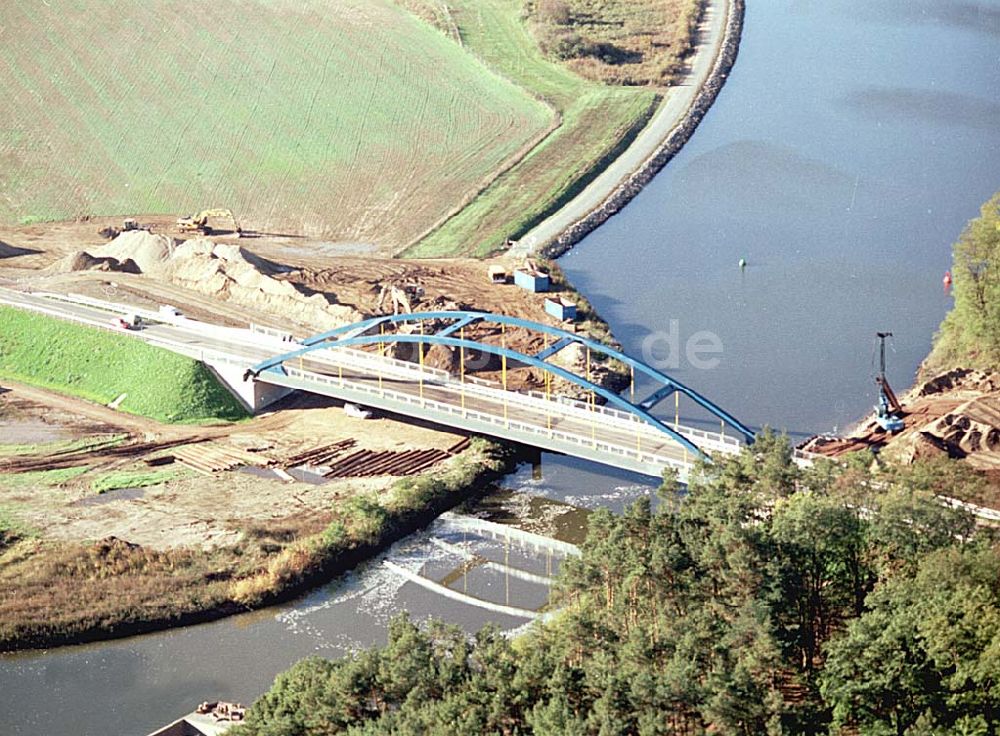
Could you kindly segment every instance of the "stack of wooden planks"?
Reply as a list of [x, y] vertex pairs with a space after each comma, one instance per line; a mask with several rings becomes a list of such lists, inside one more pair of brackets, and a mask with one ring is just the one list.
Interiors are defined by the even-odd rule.
[[464, 437], [452, 446], [448, 448], [447, 452], [451, 455], [456, 455], [468, 448], [471, 443], [471, 437]]
[[304, 465], [317, 466], [326, 465], [333, 459], [356, 445], [356, 439], [346, 439], [333, 443], [311, 448], [285, 458], [280, 464], [286, 468]]
[[332, 466], [330, 470], [323, 475], [328, 478], [365, 477], [384, 475], [404, 476], [416, 474], [450, 457], [450, 453], [445, 450], [427, 449], [428, 450], [384, 451], [360, 450], [349, 455]]
[[464, 438], [446, 450], [432, 449], [397, 451], [358, 450], [344, 457], [340, 457], [357, 445], [356, 439], [350, 438], [305, 449], [283, 458], [256, 453], [219, 443], [188, 444], [173, 450], [173, 460], [204, 474], [212, 474], [247, 465], [285, 469], [303, 466], [331, 466], [324, 476], [328, 478], [367, 477], [382, 475], [415, 475], [464, 450], [469, 446], [470, 438]]
[[273, 460], [267, 456], [252, 453], [225, 445], [212, 443], [208, 444], [187, 445], [176, 449], [173, 453], [175, 460], [186, 466], [204, 474], [210, 474], [230, 470], [245, 465], [253, 465], [263, 467], [273, 464]]

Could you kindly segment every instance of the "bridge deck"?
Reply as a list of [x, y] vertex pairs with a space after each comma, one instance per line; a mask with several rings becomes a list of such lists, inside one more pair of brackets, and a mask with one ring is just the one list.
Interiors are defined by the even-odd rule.
[[337, 370], [312, 360], [304, 360], [302, 368], [286, 366], [285, 373], [267, 372], [257, 379], [271, 384], [308, 391], [469, 431], [514, 441], [552, 451], [559, 452], [650, 476], [659, 476], [665, 467], [675, 467], [684, 479], [694, 459], [687, 450], [655, 430], [638, 423], [629, 426], [612, 422], [596, 411], [587, 416], [583, 412], [556, 402], [533, 404], [522, 403], [507, 392], [451, 383], [424, 381], [422, 386], [411, 379], [380, 377], [348, 368]]
[[[514, 441], [651, 476], [659, 476], [665, 467], [675, 467], [684, 481], [695, 458], [689, 451], [665, 434], [627, 414], [598, 406], [593, 407], [561, 398], [512, 392], [472, 379], [461, 380], [445, 373], [351, 349], [324, 349], [260, 374], [259, 381], [321, 394], [460, 429]], [[281, 352], [289, 346], [273, 337], [241, 329], [227, 328], [79, 297], [42, 296], [0, 289], [0, 301], [107, 329], [111, 313], [140, 312], [150, 323], [141, 330], [127, 333], [135, 338], [208, 362], [221, 363], [246, 369]], [[742, 445], [736, 438], [683, 427], [678, 431], [705, 451], [737, 452]]]

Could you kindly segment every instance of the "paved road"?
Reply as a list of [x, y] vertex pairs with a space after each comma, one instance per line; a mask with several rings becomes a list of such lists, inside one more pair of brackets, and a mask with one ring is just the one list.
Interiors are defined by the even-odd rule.
[[686, 82], [669, 90], [664, 101], [648, 125], [644, 128], [625, 152], [615, 160], [577, 196], [557, 212], [532, 229], [509, 250], [510, 254], [520, 257], [527, 256], [601, 205], [620, 184], [656, 152], [673, 129], [681, 122], [713, 68], [723, 37], [729, 10], [729, 0], [709, 0], [702, 28], [702, 41], [695, 53], [691, 71]]
[[[662, 432], [621, 412], [578, 404], [567, 404], [503, 390], [498, 386], [463, 381], [440, 371], [422, 371], [418, 366], [355, 351], [318, 351], [286, 365], [289, 376], [262, 375], [262, 381], [350, 400], [460, 428], [506, 438], [640, 472], [655, 474], [668, 464], [685, 471], [695, 456]], [[236, 365], [240, 371], [295, 346], [248, 330], [227, 328], [179, 318], [170, 323], [157, 321], [157, 314], [149, 312], [146, 326], [128, 335], [210, 363]], [[89, 303], [67, 302], [40, 295], [0, 289], [0, 302], [111, 330], [115, 315], [129, 310], [93, 300]], [[710, 434], [692, 438], [702, 448]], [[724, 450], [734, 451], [739, 445], [732, 437]], [[686, 434], [698, 431], [681, 428]]]

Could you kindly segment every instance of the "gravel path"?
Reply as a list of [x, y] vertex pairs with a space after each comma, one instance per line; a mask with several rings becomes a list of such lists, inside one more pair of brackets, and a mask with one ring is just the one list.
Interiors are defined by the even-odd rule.
[[681, 123], [712, 70], [723, 39], [731, 0], [709, 0], [702, 27], [703, 39], [696, 51], [691, 71], [685, 82], [670, 89], [665, 99], [647, 127], [643, 129], [629, 148], [610, 165], [576, 197], [560, 210], [535, 227], [510, 248], [509, 253], [517, 258], [527, 256], [558, 236], [589, 213], [602, 205], [629, 176], [656, 154], [671, 132]]

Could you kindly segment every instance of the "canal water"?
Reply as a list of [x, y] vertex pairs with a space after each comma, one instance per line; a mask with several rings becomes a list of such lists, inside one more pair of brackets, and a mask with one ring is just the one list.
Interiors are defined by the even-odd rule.
[[[869, 412], [875, 400], [871, 358], [875, 331], [894, 332], [888, 357], [890, 382], [899, 390], [908, 387], [949, 304], [941, 280], [950, 263], [950, 244], [1000, 183], [1000, 1], [989, 0], [748, 0], [745, 31], [737, 62], [719, 98], [687, 146], [630, 205], [560, 260], [572, 283], [588, 296], [631, 354], [642, 355], [646, 346], [679, 379], [698, 389], [750, 425], [782, 427], [795, 437], [844, 428]], [[722, 352], [686, 355], [686, 341], [701, 330], [717, 335]], [[670, 320], [675, 320], [680, 355], [669, 355]], [[719, 365], [706, 370], [703, 361], [715, 357]]]
[[[844, 427], [864, 415], [874, 400], [870, 364], [874, 331], [893, 330], [889, 378], [898, 389], [907, 386], [949, 304], [940, 284], [956, 233], [1000, 183], [1000, 0], [750, 0], [739, 60], [724, 90], [687, 147], [628, 207], [561, 260], [572, 282], [588, 295], [630, 353], [661, 360], [668, 371], [753, 425], [772, 424], [797, 436]], [[289, 664], [311, 654], [335, 657], [384, 639], [386, 621], [404, 608], [417, 618], [434, 615], [473, 631], [489, 621], [513, 631], [525, 621], [449, 600], [404, 580], [376, 560], [293, 604], [194, 627], [113, 642], [0, 657], [0, 732], [14, 734], [144, 734], [210, 697], [251, 701]], [[581, 533], [583, 515], [551, 501], [617, 509], [651, 491], [644, 479], [544, 455], [541, 476], [524, 467], [505, 484], [517, 493], [500, 494], [476, 511], [573, 538]], [[411, 570], [463, 585], [448, 552], [429, 540], [449, 531], [435, 527], [396, 546], [387, 558]], [[478, 573], [464, 582], [470, 592], [496, 602], [533, 607], [546, 596], [535, 586]], [[718, 336], [719, 355], [684, 351], [685, 343], [702, 330]], [[496, 554], [484, 540], [476, 553]], [[680, 349], [670, 356], [673, 333]], [[714, 369], [701, 362], [717, 356]]]

